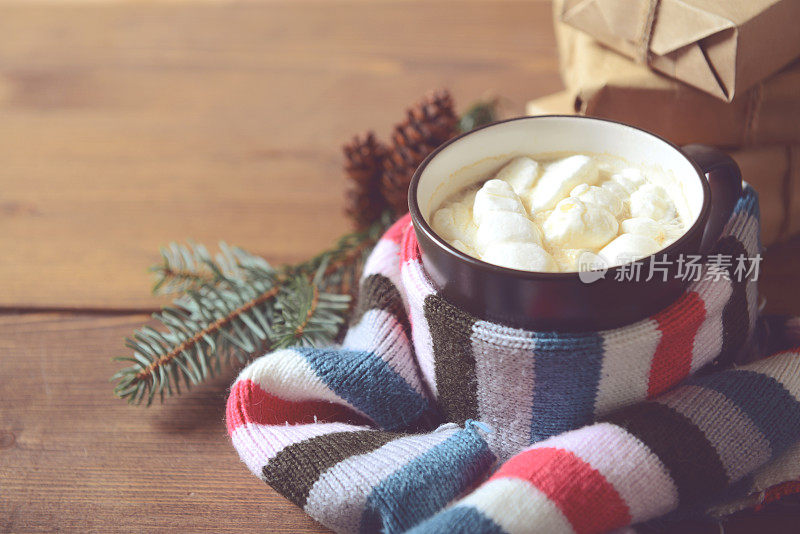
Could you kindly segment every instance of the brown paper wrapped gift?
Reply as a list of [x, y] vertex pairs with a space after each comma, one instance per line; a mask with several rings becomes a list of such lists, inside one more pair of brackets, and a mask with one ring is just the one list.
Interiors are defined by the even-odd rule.
[[[755, 144], [800, 143], [800, 62], [796, 62], [748, 91], [738, 95], [731, 103], [726, 103], [675, 80], [658, 74], [606, 48], [589, 36], [557, 21], [556, 28], [562, 77], [573, 99], [575, 110], [587, 115], [614, 119], [652, 131], [677, 143], [699, 142], [719, 146], [742, 146]], [[560, 7], [557, 0], [554, 10], [559, 11]]]
[[725, 101], [729, 101], [800, 56], [800, 33], [797, 26], [800, 19], [800, 0], [565, 0], [560, 14], [562, 21], [591, 35], [610, 47], [669, 76], [683, 81]]
[[800, 145], [773, 145], [729, 152], [740, 167], [744, 180], [751, 184], [759, 194], [761, 218], [762, 242], [767, 246], [784, 240], [800, 232]]
[[[800, 144], [791, 145], [771, 145], [727, 151], [741, 168], [743, 179], [752, 185], [759, 194], [761, 214], [761, 237], [764, 245], [774, 244], [800, 232]], [[574, 114], [573, 99], [570, 93], [565, 91], [531, 101], [527, 104], [526, 111], [528, 115], [567, 114]]]

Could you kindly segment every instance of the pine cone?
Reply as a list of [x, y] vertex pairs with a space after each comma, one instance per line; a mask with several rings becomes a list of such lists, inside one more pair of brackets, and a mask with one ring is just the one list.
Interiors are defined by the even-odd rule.
[[346, 159], [344, 167], [348, 181], [345, 194], [345, 212], [357, 228], [365, 228], [379, 218], [386, 204], [380, 192], [383, 161], [388, 153], [388, 148], [377, 140], [374, 133], [370, 131], [362, 138], [354, 137], [351, 142], [342, 148]]
[[368, 227], [374, 222], [378, 220], [386, 206], [385, 202], [379, 190], [365, 190], [357, 186], [357, 184], [349, 184], [345, 191], [345, 213], [357, 229], [363, 229]]
[[352, 139], [351, 142], [343, 146], [343, 150], [346, 159], [344, 168], [349, 179], [361, 184], [370, 184], [382, 171], [382, 162], [389, 150], [385, 145], [376, 139], [374, 132], [368, 131], [362, 139], [357, 136]]
[[448, 91], [440, 90], [427, 95], [423, 100], [408, 110], [406, 120], [395, 126], [392, 138], [392, 150], [383, 163], [382, 194], [397, 216], [408, 211], [407, 197], [409, 184], [414, 172], [421, 162], [437, 147], [457, 134], [458, 130], [458, 118], [455, 113], [452, 97]]
[[381, 186], [381, 193], [387, 204], [396, 216], [400, 216], [408, 211], [408, 188], [415, 169], [424, 157], [420, 158], [412, 156], [407, 150], [394, 150], [384, 161], [384, 169]]

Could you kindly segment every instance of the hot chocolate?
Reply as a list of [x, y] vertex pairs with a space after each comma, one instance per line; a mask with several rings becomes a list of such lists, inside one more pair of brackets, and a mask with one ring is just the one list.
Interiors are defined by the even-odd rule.
[[687, 225], [682, 219], [670, 186], [670, 176], [658, 169], [642, 169], [613, 156], [602, 154], [560, 154], [515, 157], [486, 179], [453, 194], [432, 215], [432, 228], [457, 250], [492, 264], [520, 270], [547, 272], [573, 272], [602, 265], [615, 266], [647, 256], [664, 248], [685, 232]]

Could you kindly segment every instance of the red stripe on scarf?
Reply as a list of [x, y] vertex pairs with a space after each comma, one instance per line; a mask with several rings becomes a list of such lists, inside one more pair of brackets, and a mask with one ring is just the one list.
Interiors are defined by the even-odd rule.
[[765, 490], [763, 496], [763, 500], [753, 508], [757, 511], [762, 510], [766, 505], [788, 496], [800, 493], [800, 481], [788, 481], [770, 487]]
[[[648, 398], [655, 396], [671, 388], [690, 374], [694, 343], [696, 335], [706, 316], [705, 303], [696, 292], [687, 292], [679, 301], [652, 317], [657, 323], [662, 335], [653, 357], [649, 375]], [[680, 310], [680, 316], [675, 315]]]
[[288, 401], [267, 393], [256, 383], [248, 379], [236, 381], [233, 386], [228, 400], [226, 412], [226, 421], [229, 434], [233, 432], [238, 427], [247, 423], [253, 423], [269, 425], [296, 424], [307, 424], [317, 422], [355, 422], [360, 425], [366, 423], [365, 419], [344, 406], [326, 401], [302, 401], [298, 402]]
[[411, 219], [410, 214], [406, 214], [395, 222], [385, 233], [382, 238], [393, 242], [397, 244], [401, 243], [405, 229], [410, 223]]
[[578, 534], [587, 534], [616, 529], [629, 524], [631, 520], [628, 506], [615, 489], [597, 470], [571, 452], [563, 449], [545, 447], [531, 449], [521, 453], [507, 461], [490, 479], [507, 478], [518, 478], [528, 481], [543, 493], [559, 508]]
[[418, 243], [414, 229], [409, 219], [404, 230], [401, 246], [400, 256], [401, 266], [411, 260], [421, 260], [421, 258]]

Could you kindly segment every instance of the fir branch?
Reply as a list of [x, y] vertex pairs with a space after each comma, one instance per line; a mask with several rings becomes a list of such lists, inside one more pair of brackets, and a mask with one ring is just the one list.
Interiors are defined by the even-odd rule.
[[294, 345], [316, 346], [332, 342], [342, 330], [353, 301], [351, 290], [355, 287], [365, 257], [391, 221], [387, 214], [365, 231], [344, 236], [330, 249], [304, 262], [275, 269], [262, 259], [243, 250], [221, 244], [221, 252], [213, 258], [202, 245], [171, 245], [162, 251], [162, 263], [152, 269], [157, 277], [155, 291], [180, 293], [173, 304], [152, 315], [159, 328], [144, 326], [125, 341], [134, 354], [116, 359], [132, 364], [113, 375], [115, 394], [133, 404], [151, 404], [158, 393], [160, 399], [179, 393], [181, 382], [189, 388], [220, 372], [223, 362], [228, 365], [234, 359], [242, 364], [269, 350]]
[[170, 363], [174, 358], [185, 351], [194, 347], [206, 337], [215, 334], [232, 321], [239, 318], [244, 314], [250, 311], [254, 307], [263, 304], [276, 296], [280, 287], [274, 287], [252, 300], [248, 302], [194, 334], [193, 336], [184, 340], [176, 347], [154, 361], [147, 367], [143, 369], [136, 374], [136, 379], [141, 380], [146, 380], [156, 370], [160, 367]]
[[[181, 293], [204, 284], [222, 282], [227, 278], [246, 279], [247, 273], [255, 268], [270, 269], [269, 264], [261, 258], [250, 254], [239, 247], [231, 247], [222, 241], [220, 251], [216, 256], [212, 256], [202, 244], [189, 243], [189, 246], [176, 243], [172, 243], [167, 247], [161, 249], [162, 263], [149, 268], [156, 276], [153, 292], [159, 294], [172, 294]], [[215, 271], [220, 271], [224, 276], [215, 278]]]
[[495, 97], [477, 101], [472, 104], [463, 114], [459, 120], [459, 128], [461, 132], [468, 132], [476, 128], [489, 124], [498, 120], [500, 103], [500, 99]]
[[[191, 243], [187, 246], [174, 243], [161, 251], [162, 262], [150, 269], [157, 276], [153, 292], [178, 295], [174, 302], [152, 316], [158, 327], [143, 326], [125, 341], [132, 354], [115, 359], [131, 363], [112, 377], [115, 394], [133, 404], [151, 404], [157, 393], [162, 401], [165, 397], [180, 393], [181, 380], [188, 389], [221, 371], [223, 361], [229, 365], [232, 359], [244, 363], [269, 350], [294, 345], [318, 346], [334, 341], [342, 332], [353, 303], [363, 262], [371, 249], [392, 221], [388, 211], [364, 231], [345, 235], [333, 247], [302, 263], [274, 268], [263, 259], [238, 248], [221, 243], [219, 253], [213, 257], [204, 246]], [[465, 112], [459, 123], [461, 131], [467, 131], [497, 119], [498, 99], [477, 102]]]

